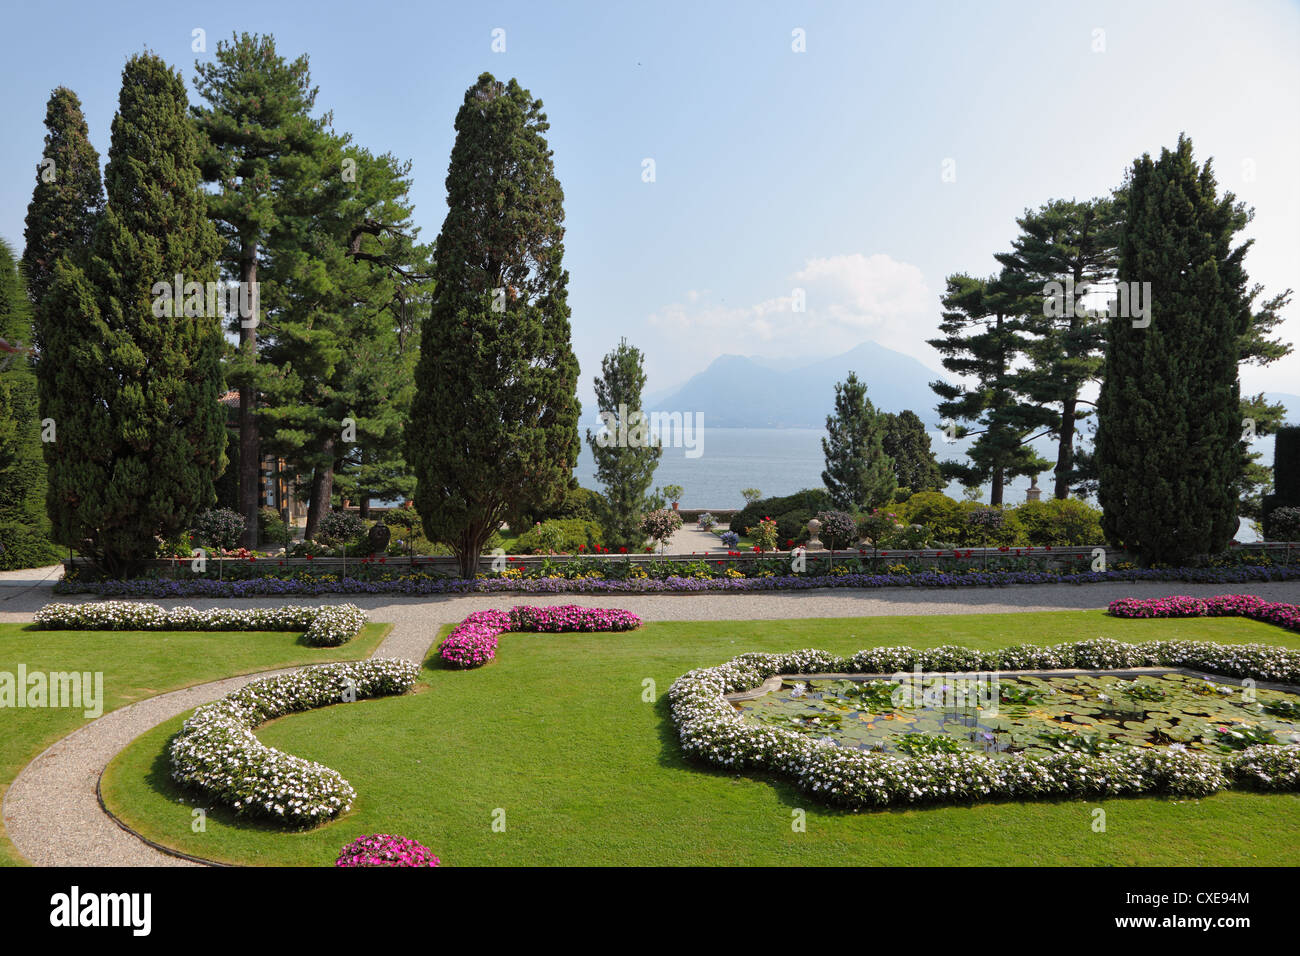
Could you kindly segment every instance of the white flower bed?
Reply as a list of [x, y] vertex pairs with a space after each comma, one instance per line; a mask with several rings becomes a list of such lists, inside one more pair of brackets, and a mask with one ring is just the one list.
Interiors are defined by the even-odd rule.
[[163, 608], [155, 604], [112, 601], [108, 602], [76, 604], [56, 603], [45, 605], [35, 616], [35, 626], [44, 629], [70, 630], [283, 631], [304, 631], [304, 643], [314, 646], [339, 646], [355, 637], [367, 621], [366, 613], [353, 604], [247, 609], [217, 608], [201, 611], [191, 607]]
[[179, 783], [202, 790], [206, 795], [238, 812], [268, 817], [297, 825], [313, 825], [350, 810], [356, 793], [346, 779], [329, 767], [268, 747], [255, 737], [254, 728], [266, 721], [290, 713], [367, 698], [405, 693], [414, 684], [420, 669], [413, 663], [398, 659], [380, 659], [367, 661], [318, 665], [284, 675], [253, 681], [222, 699], [196, 709], [168, 747], [173, 777]]
[[747, 653], [715, 667], [694, 670], [677, 679], [669, 690], [671, 712], [685, 753], [729, 769], [758, 768], [782, 774], [830, 803], [856, 808], [930, 802], [1079, 795], [1097, 796], [1160, 792], [1202, 796], [1227, 787], [1231, 781], [1270, 790], [1300, 790], [1300, 746], [1258, 745], [1227, 757], [1174, 748], [1117, 750], [1097, 755], [1067, 752], [1043, 757], [1013, 754], [996, 758], [977, 752], [906, 757], [844, 749], [790, 731], [746, 722], [724, 695], [753, 689], [776, 674], [825, 673], [892, 673], [914, 670], [946, 672], [1072, 668], [1101, 670], [1141, 666], [1185, 667], [1231, 676], [1300, 685], [1300, 652], [1263, 645], [1222, 645], [1200, 642], [1176, 641], [1131, 645], [1104, 638], [1050, 647], [1023, 645], [986, 652], [951, 646], [920, 650], [907, 647], [871, 648], [845, 659], [816, 649], [782, 654]]

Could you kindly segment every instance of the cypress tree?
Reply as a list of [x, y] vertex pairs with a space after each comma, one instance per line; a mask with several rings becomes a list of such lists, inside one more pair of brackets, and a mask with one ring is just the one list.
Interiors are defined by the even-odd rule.
[[931, 449], [931, 440], [921, 419], [913, 411], [905, 410], [897, 414], [881, 413], [883, 431], [882, 446], [884, 453], [893, 461], [895, 476], [899, 491], [907, 491], [913, 494], [921, 492], [942, 490], [945, 485], [938, 463]]
[[845, 510], [863, 507], [873, 507], [888, 501], [896, 488], [894, 461], [884, 452], [883, 443], [885, 431], [881, 416], [868, 398], [866, 385], [858, 380], [856, 373], [851, 371], [846, 381], [835, 385], [834, 413], [827, 417], [826, 428], [828, 435], [822, 441], [826, 465], [822, 479], [836, 507]]
[[0, 411], [0, 570], [39, 566], [54, 560], [58, 554], [48, 536], [48, 522], [44, 513], [46, 475], [40, 439], [36, 382], [30, 361], [31, 320], [28, 300], [13, 252], [7, 243], [0, 239]]
[[596, 464], [596, 477], [605, 488], [598, 507], [606, 545], [613, 548], [639, 549], [646, 538], [640, 527], [642, 517], [649, 509], [646, 496], [662, 453], [661, 445], [649, 435], [642, 405], [642, 395], [646, 379], [642, 353], [624, 340], [602, 359], [602, 374], [593, 380], [598, 408], [607, 429], [603, 436], [587, 430], [586, 438]]
[[430, 539], [446, 542], [457, 556], [463, 576], [473, 575], [482, 546], [502, 522], [518, 516], [524, 509], [558, 502], [567, 487], [579, 452], [577, 382], [578, 364], [571, 348], [566, 271], [563, 267], [563, 196], [545, 134], [549, 126], [541, 104], [514, 80], [504, 83], [484, 72], [466, 94], [455, 123], [457, 134], [447, 177], [449, 210], [436, 244], [435, 287], [430, 317], [423, 327], [414, 401], [407, 433], [407, 457], [417, 476], [415, 503]]
[[[31, 302], [39, 302], [48, 291], [58, 259], [66, 253], [77, 259], [85, 255], [95, 225], [103, 209], [103, 192], [98, 154], [89, 141], [87, 125], [77, 95], [65, 87], [58, 87], [52, 93], [47, 104], [45, 123], [47, 129], [42, 160], [37, 169], [35, 190], [27, 210], [22, 268]], [[44, 335], [37, 328], [38, 345]]]
[[1241, 338], [1251, 319], [1243, 259], [1249, 242], [1233, 247], [1233, 237], [1251, 217], [1230, 192], [1219, 196], [1210, 161], [1198, 167], [1190, 140], [1181, 135], [1174, 150], [1164, 149], [1156, 161], [1147, 154], [1135, 161], [1125, 181], [1127, 212], [1120, 250], [1119, 283], [1150, 283], [1149, 326], [1120, 314], [1110, 318], [1103, 386], [1099, 397], [1096, 448], [1104, 529], [1111, 544], [1135, 550], [1146, 562], [1181, 564], [1225, 549], [1237, 526], [1237, 494], [1244, 463], [1238, 377]]
[[[205, 292], [216, 287], [219, 240], [206, 212], [197, 164], [198, 148], [181, 77], [153, 53], [133, 56], [125, 66], [106, 173], [108, 205], [94, 232], [85, 268], [64, 258], [56, 264], [53, 284], [39, 306], [47, 334], [38, 363], [42, 417], [54, 419], [56, 441], [45, 444], [49, 476], [48, 509], [57, 540], [82, 552], [111, 574], [129, 572], [138, 560], [155, 554], [159, 537], [168, 538], [189, 527], [195, 515], [214, 501], [213, 479], [224, 468], [224, 414], [220, 405], [222, 340], [219, 312]], [[76, 317], [75, 323], [51, 321], [59, 315]]]

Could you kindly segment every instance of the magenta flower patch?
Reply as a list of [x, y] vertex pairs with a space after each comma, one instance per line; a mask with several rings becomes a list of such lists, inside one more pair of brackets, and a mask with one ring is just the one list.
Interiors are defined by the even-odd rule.
[[376, 834], [358, 838], [344, 847], [335, 863], [335, 867], [435, 867], [440, 865], [440, 860], [432, 851], [415, 840], [387, 834]]
[[494, 658], [499, 634], [510, 631], [561, 632], [628, 631], [640, 626], [642, 619], [629, 611], [618, 609], [591, 608], [574, 605], [554, 606], [516, 606], [507, 611], [488, 610], [472, 613], [453, 630], [438, 648], [442, 659], [453, 666], [466, 669], [482, 666]]
[[1254, 595], [1238, 594], [1202, 598], [1178, 595], [1155, 599], [1136, 599], [1132, 598], [1116, 600], [1109, 605], [1109, 612], [1115, 616], [1129, 618], [1162, 618], [1220, 616], [1242, 616], [1300, 632], [1300, 605], [1266, 601]]

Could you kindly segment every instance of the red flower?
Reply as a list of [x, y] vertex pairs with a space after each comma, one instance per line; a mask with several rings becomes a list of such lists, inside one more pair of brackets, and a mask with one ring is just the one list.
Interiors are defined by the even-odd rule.
[[306, 555], [307, 560], [313, 560], [313, 555], [309, 554]]
[[582, 544], [581, 543], [578, 547], [578, 552], [581, 553], [585, 552], [586, 548], [586, 546]]
[[627, 553], [628, 550], [626, 546], [621, 546], [619, 550], [621, 554], [622, 553]]

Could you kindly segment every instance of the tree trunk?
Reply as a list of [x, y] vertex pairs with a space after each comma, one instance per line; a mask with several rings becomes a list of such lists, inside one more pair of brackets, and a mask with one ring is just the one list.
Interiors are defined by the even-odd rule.
[[359, 498], [358, 503], [359, 517], [363, 520], [370, 520], [370, 496], [369, 492], [363, 489], [358, 489]]
[[1003, 487], [1004, 481], [1002, 467], [993, 469], [991, 479], [990, 506], [1000, 506], [1003, 502]]
[[[332, 458], [328, 458], [329, 464], [317, 466], [313, 474], [312, 485], [304, 535], [304, 540], [312, 540], [322, 517], [329, 510], [333, 484], [334, 470]], [[327, 442], [324, 450], [327, 454], [332, 451], [335, 441], [331, 438]]]
[[1069, 397], [1063, 402], [1061, 424], [1058, 447], [1058, 459], [1055, 471], [1054, 498], [1059, 499], [1066, 499], [1069, 494], [1070, 476], [1073, 469], [1073, 443], [1075, 432], [1075, 415], [1077, 407], [1077, 398]]
[[[260, 443], [256, 419], [256, 389], [254, 383], [246, 381], [240, 389], [239, 414], [238, 418], [240, 454], [239, 465], [239, 509], [245, 520], [241, 542], [242, 546], [251, 550], [258, 547], [259, 480], [261, 469]], [[257, 278], [257, 246], [254, 241], [245, 244], [245, 252], [241, 267], [241, 282], [250, 283], [246, 288], [255, 289]], [[256, 360], [257, 344], [256, 325], [246, 325], [241, 316], [239, 332], [241, 352], [251, 360]]]

